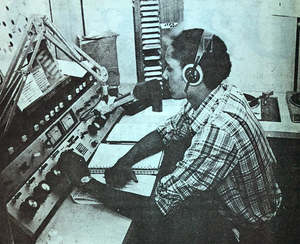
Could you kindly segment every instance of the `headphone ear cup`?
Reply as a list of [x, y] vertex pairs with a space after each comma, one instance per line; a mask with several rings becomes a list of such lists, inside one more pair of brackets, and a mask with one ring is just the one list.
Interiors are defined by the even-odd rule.
[[194, 65], [192, 64], [188, 64], [183, 68], [182, 75], [185, 82], [192, 86], [196, 86], [200, 84], [203, 78], [203, 72], [200, 66], [198, 64], [193, 72], [193, 69]]

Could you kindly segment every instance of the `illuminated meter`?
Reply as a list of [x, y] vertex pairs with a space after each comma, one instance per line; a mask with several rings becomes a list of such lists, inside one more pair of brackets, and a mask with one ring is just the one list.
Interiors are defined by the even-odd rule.
[[56, 145], [63, 136], [63, 132], [61, 127], [57, 125], [55, 125], [46, 133], [47, 139], [48, 137], [47, 141], [48, 143], [50, 142], [52, 146]]

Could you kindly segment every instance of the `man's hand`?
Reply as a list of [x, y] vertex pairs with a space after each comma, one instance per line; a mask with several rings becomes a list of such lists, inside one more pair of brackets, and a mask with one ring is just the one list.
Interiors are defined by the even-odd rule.
[[100, 103], [94, 108], [97, 110], [103, 115], [104, 115], [110, 112], [114, 109], [114, 102], [116, 98], [117, 97], [112, 96], [108, 96], [108, 101], [106, 105], [105, 101], [101, 100]]
[[131, 167], [116, 165], [112, 167], [105, 170], [105, 177], [106, 183], [113, 187], [120, 188], [124, 187], [130, 180], [132, 180], [137, 183], [138, 181], [134, 171], [133, 171]]
[[67, 175], [69, 179], [75, 186], [79, 186], [81, 182], [80, 181], [82, 177], [90, 175], [88, 167], [84, 158], [81, 156], [70, 150], [61, 153], [61, 155], [57, 163], [58, 168], [63, 174]]

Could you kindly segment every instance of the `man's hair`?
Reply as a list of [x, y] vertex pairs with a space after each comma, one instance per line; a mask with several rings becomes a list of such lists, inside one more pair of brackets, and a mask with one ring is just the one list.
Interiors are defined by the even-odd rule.
[[[202, 57], [200, 63], [203, 73], [203, 81], [207, 88], [212, 89], [216, 88], [220, 83], [228, 77], [231, 69], [231, 64], [229, 55], [227, 52], [227, 48], [224, 42], [217, 36], [213, 35], [212, 41], [213, 41], [213, 53], [205, 52]], [[195, 60], [196, 53], [197, 53], [201, 37], [204, 31], [203, 29], [189, 29], [181, 32], [178, 36], [174, 37], [171, 44], [173, 48], [172, 57], [180, 62], [181, 67], [184, 68], [188, 64], [193, 64]]]

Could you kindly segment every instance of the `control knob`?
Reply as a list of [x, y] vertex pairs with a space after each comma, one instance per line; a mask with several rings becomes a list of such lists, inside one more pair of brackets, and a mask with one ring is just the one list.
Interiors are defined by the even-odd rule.
[[106, 121], [106, 118], [104, 118], [101, 116], [97, 116], [94, 121], [94, 123], [97, 123], [100, 127], [101, 128], [105, 125]]
[[95, 140], [91, 142], [92, 147], [96, 147], [97, 146], [99, 142], [96, 140]]
[[98, 130], [101, 128], [97, 126], [99, 125], [97, 125], [93, 123], [92, 124], [88, 126], [88, 131], [90, 135], [96, 135]]
[[52, 170], [46, 174], [46, 181], [49, 185], [50, 186], [52, 187], [59, 183], [59, 182], [61, 175], [61, 171], [60, 171], [54, 167], [54, 168], [50, 169]]
[[34, 196], [37, 202], [38, 201], [40, 203], [44, 201], [45, 201], [45, 200], [52, 190], [48, 183], [46, 181], [42, 181], [38, 184], [39, 185], [35, 187], [33, 191], [34, 191]]
[[39, 209], [40, 205], [33, 196], [30, 196], [26, 198], [24, 202], [22, 202], [20, 206], [20, 209], [22, 212], [26, 212], [26, 214], [33, 215], [35, 214], [38, 209]]

